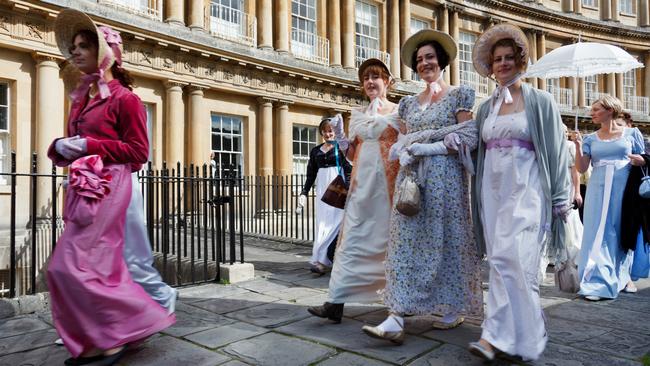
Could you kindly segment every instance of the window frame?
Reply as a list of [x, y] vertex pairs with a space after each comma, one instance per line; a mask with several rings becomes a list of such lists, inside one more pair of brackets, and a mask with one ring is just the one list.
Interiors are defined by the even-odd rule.
[[599, 9], [599, 5], [598, 0], [581, 0], [581, 4], [584, 8], [585, 7], [593, 9]]
[[[320, 143], [320, 135], [318, 131], [318, 126], [296, 124], [292, 124], [292, 174], [297, 175], [305, 175], [307, 164], [311, 150]], [[302, 135], [299, 130], [297, 134], [298, 138], [296, 141], [296, 129], [306, 129], [307, 131], [307, 140], [302, 141]], [[297, 172], [297, 166], [303, 165], [305, 169], [301, 172]], [[310, 131], [313, 131], [314, 140], [310, 141]], [[302, 145], [307, 144], [306, 153], [302, 150]], [[299, 145], [298, 152], [296, 155], [295, 144]]]
[[[619, 0], [618, 3], [618, 7], [617, 11], [621, 14], [631, 16], [635, 16], [637, 12], [636, 5], [637, 2], [634, 0]], [[627, 4], [626, 8], [629, 7], [629, 9], [623, 9], [623, 3]], [[626, 10], [631, 10], [629, 11]]]
[[[409, 25], [410, 29], [410, 33], [413, 34], [423, 29], [431, 29], [431, 21], [426, 20], [421, 18], [411, 16]], [[421, 82], [423, 82], [417, 73], [417, 70], [412, 70], [411, 75], [411, 80]], [[415, 26], [414, 25], [419, 23], [421, 25], [425, 27]], [[406, 60], [406, 62], [410, 62], [410, 60]]]
[[[11, 120], [12, 116], [11, 112], [11, 83], [6, 80], [0, 80], [0, 87], [6, 87], [6, 100], [4, 106], [0, 100], [0, 108], [6, 108], [6, 129], [0, 129], [0, 143], [6, 147], [6, 151], [3, 151], [0, 157], [0, 172], [5, 173], [11, 173]], [[4, 176], [0, 176], [0, 186], [9, 184], [11, 179]]]
[[[363, 51], [372, 50], [380, 51], [381, 42], [380, 41], [381, 34], [379, 29], [380, 25], [379, 23], [380, 17], [379, 7], [375, 4], [360, 0], [355, 0], [355, 45]], [[360, 9], [366, 8], [370, 12], [360, 12], [359, 9]], [[370, 14], [370, 20], [364, 18], [366, 13]], [[371, 24], [373, 20], [376, 20], [375, 25]], [[372, 56], [368, 57], [360, 57], [366, 59], [371, 58]], [[362, 32], [367, 28], [368, 32], [366, 33]], [[356, 54], [358, 55], [360, 49], [357, 49]], [[373, 30], [376, 36], [373, 36]], [[360, 42], [364, 40], [367, 42]]]
[[[223, 167], [222, 156], [225, 154], [238, 156], [239, 162], [239, 167], [237, 167], [235, 163], [235, 169], [239, 171], [237, 176], [243, 176], [245, 166], [244, 143], [244, 117], [236, 115], [225, 114], [217, 112], [211, 112], [210, 117], [210, 154], [215, 153], [217, 167]], [[223, 136], [228, 135], [231, 137], [239, 137], [240, 144], [239, 147], [239, 151], [234, 151], [232, 142], [234, 138], [231, 141], [231, 147], [230, 151], [224, 150], [224, 143]], [[229, 133], [224, 133], [223, 128], [223, 118], [229, 118], [232, 126], [232, 122], [237, 121], [239, 122], [239, 133], [234, 133], [232, 128]], [[214, 117], [220, 117], [220, 132], [214, 132], [213, 130]], [[213, 143], [214, 134], [218, 134], [221, 138], [219, 149], [215, 149]], [[217, 178], [222, 178], [223, 168], [215, 170], [214, 175]], [[232, 156], [228, 159], [232, 162]]]
[[[459, 84], [469, 84], [474, 88], [477, 95], [484, 96], [488, 96], [489, 94], [488, 90], [489, 84], [488, 78], [482, 76], [475, 70], [472, 59], [473, 47], [478, 37], [475, 33], [459, 30], [458, 49], [459, 75]], [[471, 73], [475, 75], [478, 83], [474, 85], [463, 78], [464, 73]], [[466, 36], [472, 37], [469, 39], [462, 39]], [[477, 89], [484, 89], [484, 93], [482, 91]], [[467, 55], [467, 59], [463, 58]]]

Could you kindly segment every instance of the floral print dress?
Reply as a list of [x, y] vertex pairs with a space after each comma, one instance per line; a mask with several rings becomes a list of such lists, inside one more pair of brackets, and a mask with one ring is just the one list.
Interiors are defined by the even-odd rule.
[[[421, 197], [421, 210], [416, 216], [408, 217], [401, 214], [393, 207], [386, 264], [387, 285], [384, 294], [384, 301], [391, 310], [400, 313], [419, 315], [436, 314], [440, 315], [453, 314], [481, 318], [483, 313], [483, 304], [480, 271], [480, 258], [474, 237], [469, 204], [469, 179], [457, 154], [428, 156], [420, 158], [421, 169], [413, 169], [420, 172], [419, 181]], [[455, 115], [461, 111], [471, 111], [474, 103], [474, 91], [467, 86], [451, 87], [439, 101], [421, 110], [417, 96], [403, 98], [400, 102], [398, 111], [407, 128], [407, 134], [428, 129], [437, 129], [458, 123]], [[461, 136], [461, 140], [472, 149], [477, 147], [478, 136]], [[406, 174], [406, 168], [401, 167], [395, 185], [399, 187]]]

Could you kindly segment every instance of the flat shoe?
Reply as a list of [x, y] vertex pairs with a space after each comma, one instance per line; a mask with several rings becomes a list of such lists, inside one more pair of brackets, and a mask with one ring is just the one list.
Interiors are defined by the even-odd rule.
[[632, 287], [626, 286], [623, 290], [623, 292], [628, 293], [637, 293], [638, 289], [637, 287]]
[[65, 360], [64, 363], [67, 366], [73, 366], [84, 365], [92, 363], [96, 361], [102, 360], [104, 357], [102, 354], [94, 356], [88, 357], [82, 357], [72, 358], [72, 357]]
[[126, 352], [128, 347], [124, 345], [121, 350], [111, 355], [105, 356], [103, 355], [101, 360], [97, 363], [97, 366], [111, 366], [115, 364], [123, 357]]
[[494, 351], [490, 351], [488, 350], [482, 345], [478, 342], [470, 342], [468, 348], [469, 352], [474, 355], [488, 361], [492, 361], [495, 359], [495, 355]]
[[55, 345], [59, 346], [63, 346], [64, 344], [64, 340], [63, 342], [62, 338], [58, 338], [54, 343], [55, 343]]
[[367, 335], [374, 338], [380, 339], [387, 340], [399, 345], [403, 344], [405, 336], [405, 332], [403, 330], [395, 332], [388, 332], [383, 330], [378, 327], [371, 326], [367, 325], [362, 326], [362, 331]]
[[588, 295], [584, 297], [586, 300], [593, 301], [600, 301], [601, 299], [601, 297], [592, 295]]
[[434, 329], [442, 330], [446, 330], [454, 328], [459, 326], [464, 322], [464, 318], [462, 317], [457, 317], [453, 322], [449, 323], [444, 322], [436, 320], [433, 321], [432, 325]]

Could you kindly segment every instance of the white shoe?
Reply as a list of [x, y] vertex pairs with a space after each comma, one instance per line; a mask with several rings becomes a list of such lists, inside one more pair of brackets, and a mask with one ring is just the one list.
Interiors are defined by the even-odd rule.
[[601, 299], [601, 297], [592, 295], [588, 295], [584, 297], [586, 298], [584, 299], [591, 301], [600, 301]]
[[487, 349], [482, 345], [478, 342], [470, 342], [469, 345], [468, 350], [474, 355], [484, 359], [485, 360], [489, 361], [493, 361], [495, 358], [495, 352]]
[[176, 302], [179, 297], [179, 295], [178, 290], [174, 289], [173, 288], [174, 293], [175, 294], [171, 297], [167, 313], [168, 316], [174, 313], [175, 311]]
[[59, 338], [54, 342], [55, 344], [55, 345], [59, 346], [63, 346], [64, 344], [63, 340], [61, 339], [63, 338]]
[[636, 286], [632, 285], [632, 287], [628, 284], [623, 290], [623, 292], [628, 293], [635, 293], [639, 290], [638, 289]]

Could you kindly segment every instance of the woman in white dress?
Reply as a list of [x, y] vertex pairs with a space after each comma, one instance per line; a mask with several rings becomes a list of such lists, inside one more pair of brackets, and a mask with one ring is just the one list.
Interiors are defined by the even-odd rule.
[[396, 104], [389, 102], [386, 98], [387, 91], [394, 81], [386, 65], [378, 59], [368, 59], [359, 66], [359, 76], [364, 92], [370, 100], [370, 104], [367, 108], [352, 111], [349, 133], [351, 143], [347, 156], [353, 160], [352, 175], [341, 229], [329, 286], [329, 300], [320, 306], [307, 309], [312, 315], [329, 319], [338, 324], [341, 320], [345, 302], [372, 303], [381, 300], [378, 292], [385, 287], [385, 269], [384, 264], [389, 235], [389, 223], [395, 178], [399, 168], [399, 162], [388, 160], [389, 149], [397, 140], [399, 125]]
[[340, 228], [343, 216], [343, 210], [339, 208], [328, 205], [320, 199], [329, 185], [338, 175], [342, 175], [348, 183], [352, 167], [345, 157], [344, 153], [347, 149], [348, 142], [343, 132], [343, 121], [341, 115], [331, 118], [323, 119], [319, 126], [319, 132], [325, 141], [324, 143], [316, 146], [310, 151], [306, 177], [298, 202], [297, 212], [301, 212], [306, 203], [308, 193], [315, 184], [315, 194], [316, 198], [315, 207], [315, 225], [316, 229], [311, 260], [311, 272], [323, 275], [331, 268], [332, 258], [328, 257], [328, 247], [334, 245]]
[[[472, 194], [474, 222], [478, 241], [484, 241], [490, 268], [486, 315], [480, 341], [470, 343], [469, 352], [488, 360], [493, 360], [497, 351], [531, 360], [537, 359], [544, 350], [547, 339], [539, 293], [538, 271], [546, 234], [554, 227], [554, 246], [564, 245], [564, 222], [555, 218], [565, 218], [569, 208], [569, 173], [567, 152], [560, 113], [551, 95], [521, 82], [528, 60], [528, 45], [526, 36], [518, 27], [508, 24], [500, 24], [485, 31], [477, 41], [473, 51], [473, 63], [479, 74], [496, 79], [498, 87], [490, 98], [480, 106], [476, 118], [479, 131], [479, 142], [476, 173]], [[556, 256], [559, 248], [551, 248], [551, 254]]]

